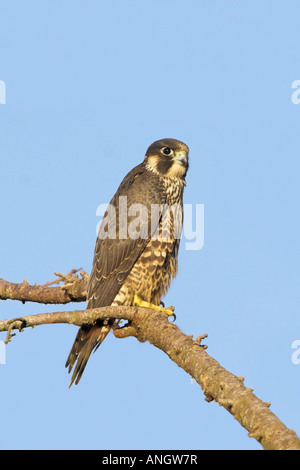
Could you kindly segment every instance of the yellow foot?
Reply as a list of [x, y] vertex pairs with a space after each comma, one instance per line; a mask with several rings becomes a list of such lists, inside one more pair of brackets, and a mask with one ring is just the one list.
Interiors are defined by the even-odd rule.
[[173, 307], [165, 308], [161, 306], [156, 305], [148, 302], [144, 300], [139, 296], [136, 294], [135, 294], [133, 302], [134, 305], [141, 307], [148, 308], [158, 311], [162, 312], [170, 316], [174, 317], [174, 322], [176, 318], [176, 317], [174, 313], [175, 308]]

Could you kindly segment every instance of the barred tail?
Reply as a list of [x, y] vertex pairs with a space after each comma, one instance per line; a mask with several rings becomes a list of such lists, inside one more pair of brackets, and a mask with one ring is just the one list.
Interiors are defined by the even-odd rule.
[[104, 324], [100, 322], [93, 326], [82, 326], [79, 330], [67, 360], [65, 366], [69, 368], [68, 372], [70, 373], [75, 363], [76, 363], [69, 386], [70, 388], [73, 383], [77, 384], [80, 380], [92, 351], [97, 349], [103, 341], [111, 329], [111, 324]]

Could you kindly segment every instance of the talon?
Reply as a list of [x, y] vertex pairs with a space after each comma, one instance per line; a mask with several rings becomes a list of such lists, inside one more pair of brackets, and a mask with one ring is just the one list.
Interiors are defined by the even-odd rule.
[[133, 305], [137, 307], [142, 307], [151, 309], [159, 311], [168, 315], [169, 316], [173, 317], [175, 319], [172, 321], [175, 321], [176, 317], [174, 313], [175, 307], [171, 306], [167, 308], [156, 305], [148, 302], [144, 300], [139, 296], [135, 294], [133, 302]]
[[165, 305], [163, 301], [160, 301], [160, 305], [164, 308], [165, 308]]

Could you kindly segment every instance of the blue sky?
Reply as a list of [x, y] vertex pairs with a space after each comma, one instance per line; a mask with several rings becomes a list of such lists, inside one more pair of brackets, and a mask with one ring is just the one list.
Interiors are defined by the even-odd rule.
[[[187, 334], [208, 333], [208, 353], [234, 374], [245, 376], [245, 382], [261, 399], [271, 402], [271, 409], [289, 427], [300, 433], [299, 421], [300, 364], [292, 363], [292, 343], [300, 339], [299, 302], [299, 186], [299, 140], [300, 106], [291, 101], [293, 81], [300, 80], [299, 57], [300, 14], [298, 1], [234, 1], [124, 0], [103, 1], [2, 1], [0, 8], [0, 79], [6, 83], [6, 104], [0, 104], [1, 194], [0, 277], [16, 282], [44, 283], [54, 278], [54, 271], [67, 272], [73, 268], [91, 269], [98, 218], [96, 214], [97, 205], [109, 201], [124, 175], [142, 160], [146, 149], [155, 139], [174, 136], [190, 146], [190, 166], [184, 200], [188, 205], [205, 204], [205, 243], [200, 251], [188, 251], [182, 243], [179, 259], [179, 273], [164, 301], [176, 306], [177, 324]], [[89, 362], [80, 385], [69, 390], [65, 362], [76, 333], [76, 326], [43, 326], [17, 335], [6, 349], [6, 365], [0, 365], [1, 405], [0, 449], [260, 449], [259, 445], [225, 410], [214, 403], [205, 402], [201, 388], [161, 352], [147, 343], [141, 344], [134, 339], [118, 340], [110, 335]], [[85, 307], [85, 303], [63, 307], [4, 301], [0, 303], [0, 318]]]

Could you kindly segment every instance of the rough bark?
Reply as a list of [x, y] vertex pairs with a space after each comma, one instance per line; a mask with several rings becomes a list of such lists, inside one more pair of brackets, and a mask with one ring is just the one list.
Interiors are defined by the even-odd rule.
[[[67, 323], [79, 326], [83, 324], [92, 324], [98, 319], [104, 319], [111, 318], [127, 320], [127, 325], [114, 328], [114, 335], [119, 338], [134, 336], [141, 342], [148, 341], [168, 355], [172, 361], [182, 368], [199, 383], [208, 402], [215, 401], [229, 412], [248, 432], [249, 437], [253, 437], [267, 450], [300, 450], [300, 441], [295, 432], [287, 428], [269, 408], [270, 404], [262, 401], [254, 394], [252, 389], [245, 386], [243, 377], [237, 377], [222, 367], [217, 361], [207, 354], [205, 348], [201, 346], [201, 340], [207, 335], [201, 335], [195, 341], [191, 335], [187, 336], [173, 323], [169, 321], [165, 314], [150, 309], [129, 307], [113, 307], [109, 306], [96, 309], [37, 314], [0, 321], [0, 331], [7, 331], [6, 343], [10, 341], [13, 335], [12, 331], [16, 329], [21, 331], [25, 328], [44, 324], [61, 323]], [[57, 290], [63, 288], [36, 286], [28, 286], [39, 288], [40, 295], [42, 300], [38, 300], [37, 292], [24, 288], [23, 284], [19, 284], [20, 288], [19, 292], [15, 289], [5, 289], [0, 281], [0, 298], [12, 298], [24, 301], [35, 299], [43, 303], [52, 299], [48, 289], [53, 293], [53, 300], [46, 303], [57, 303], [58, 297]], [[77, 301], [82, 301], [87, 280], [85, 276], [77, 281], [81, 286], [78, 291]], [[70, 298], [69, 291], [63, 291], [63, 300], [67, 294]]]
[[[36, 284], [31, 286], [26, 279], [21, 283], [13, 283], [0, 278], [0, 300], [5, 300], [9, 299], [22, 301], [24, 303], [27, 301], [36, 302], [46, 304], [65, 304], [71, 302], [80, 302], [86, 300], [86, 289], [89, 276], [83, 271], [81, 271], [81, 278], [74, 274], [75, 269], [68, 274], [64, 275], [60, 273], [55, 273], [59, 278], [55, 281], [42, 285]], [[50, 284], [62, 282], [61, 281], [65, 282], [62, 286], [56, 287], [49, 287]]]

